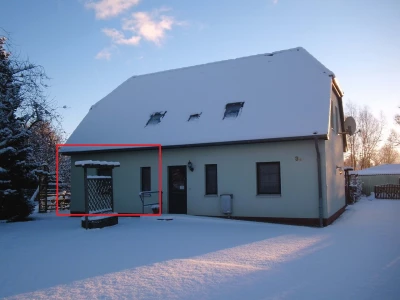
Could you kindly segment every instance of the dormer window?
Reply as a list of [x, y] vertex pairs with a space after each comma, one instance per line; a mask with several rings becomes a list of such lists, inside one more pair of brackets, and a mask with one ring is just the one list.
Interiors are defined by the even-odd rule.
[[190, 115], [189, 119], [186, 121], [191, 121], [199, 119], [202, 113], [198, 113], [200, 114], [194, 114]]
[[149, 119], [147, 123], [146, 122], [146, 126], [150, 124], [154, 124], [153, 125], [160, 123], [162, 118], [164, 117], [167, 111], [163, 112], [157, 112], [152, 114]]
[[225, 111], [223, 119], [228, 118], [233, 118], [237, 117], [242, 108], [243, 108], [244, 102], [237, 102], [233, 103], [230, 103], [226, 104], [225, 109]]

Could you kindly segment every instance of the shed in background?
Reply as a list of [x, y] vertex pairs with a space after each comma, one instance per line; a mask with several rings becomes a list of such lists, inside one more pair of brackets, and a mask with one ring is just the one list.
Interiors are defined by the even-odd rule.
[[400, 164], [385, 164], [361, 170], [354, 171], [348, 172], [351, 174], [358, 174], [360, 179], [363, 183], [362, 193], [368, 196], [374, 191], [374, 186], [378, 185], [391, 184], [400, 184]]

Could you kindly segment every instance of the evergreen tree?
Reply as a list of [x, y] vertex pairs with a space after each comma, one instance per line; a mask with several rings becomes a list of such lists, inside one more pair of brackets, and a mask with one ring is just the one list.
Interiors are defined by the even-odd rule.
[[361, 180], [358, 175], [359, 174], [354, 174], [350, 175], [350, 185], [349, 183], [350, 189], [350, 196], [351, 198], [353, 203], [357, 202], [361, 197], [362, 195], [362, 186], [363, 184]]
[[22, 69], [16, 69], [10, 61], [10, 55], [5, 48], [5, 38], [0, 36], [0, 219], [17, 220], [21, 220], [27, 217], [33, 212], [34, 206], [29, 200], [25, 193], [25, 189], [34, 187], [37, 184], [34, 172], [37, 166], [33, 161], [32, 149], [28, 144], [28, 140], [30, 133], [29, 129], [26, 124], [26, 117], [18, 116], [17, 112], [21, 107], [24, 95], [23, 90], [24, 81], [19, 80], [16, 74], [21, 74]]

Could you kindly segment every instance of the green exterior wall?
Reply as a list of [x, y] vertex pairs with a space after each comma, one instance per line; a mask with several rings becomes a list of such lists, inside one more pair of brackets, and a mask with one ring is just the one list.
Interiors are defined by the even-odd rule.
[[[230, 193], [234, 195], [232, 216], [247, 217], [306, 218], [318, 218], [318, 188], [316, 154], [314, 140], [304, 141], [204, 147], [173, 149], [162, 150], [162, 169], [163, 213], [168, 213], [168, 166], [186, 165], [190, 159], [195, 168], [194, 172], [187, 171], [187, 212], [191, 215], [221, 216], [219, 196], [205, 196], [205, 164], [218, 164], [218, 194]], [[114, 210], [119, 213], [142, 213], [142, 207], [139, 197], [140, 187], [140, 168], [150, 166], [152, 190], [158, 190], [158, 152], [153, 150], [102, 153], [90, 154], [72, 154], [72, 192], [71, 211], [84, 211], [83, 188], [83, 168], [74, 166], [75, 161], [82, 160], [95, 160], [118, 161], [122, 165], [113, 171], [114, 181]], [[278, 160], [281, 164], [281, 195], [275, 196], [257, 196], [256, 162], [274, 162]], [[343, 203], [341, 196], [327, 200], [328, 196], [326, 184], [324, 186], [323, 200], [325, 209], [324, 218], [330, 217]], [[322, 162], [326, 161], [325, 141], [319, 141]], [[327, 164], [322, 163], [323, 182], [330, 176], [327, 172]], [[156, 194], [147, 201], [157, 202]], [[149, 207], [145, 212], [151, 212]]]

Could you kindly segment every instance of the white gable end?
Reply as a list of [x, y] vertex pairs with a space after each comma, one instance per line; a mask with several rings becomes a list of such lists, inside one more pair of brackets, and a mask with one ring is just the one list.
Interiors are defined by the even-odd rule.
[[[160, 144], [164, 146], [171, 146], [206, 143], [231, 142], [262, 139], [309, 136], [316, 132], [320, 134], [328, 134], [331, 82], [333, 74], [301, 47], [269, 54], [253, 56], [140, 76], [133, 76], [104, 98], [93, 106], [68, 140], [67, 144]], [[224, 118], [226, 103], [245, 102], [237, 118]], [[151, 115], [158, 112], [165, 113], [158, 124], [147, 124]], [[199, 118], [187, 121], [192, 114], [201, 114]], [[72, 148], [67, 151], [80, 151], [84, 148]]]

